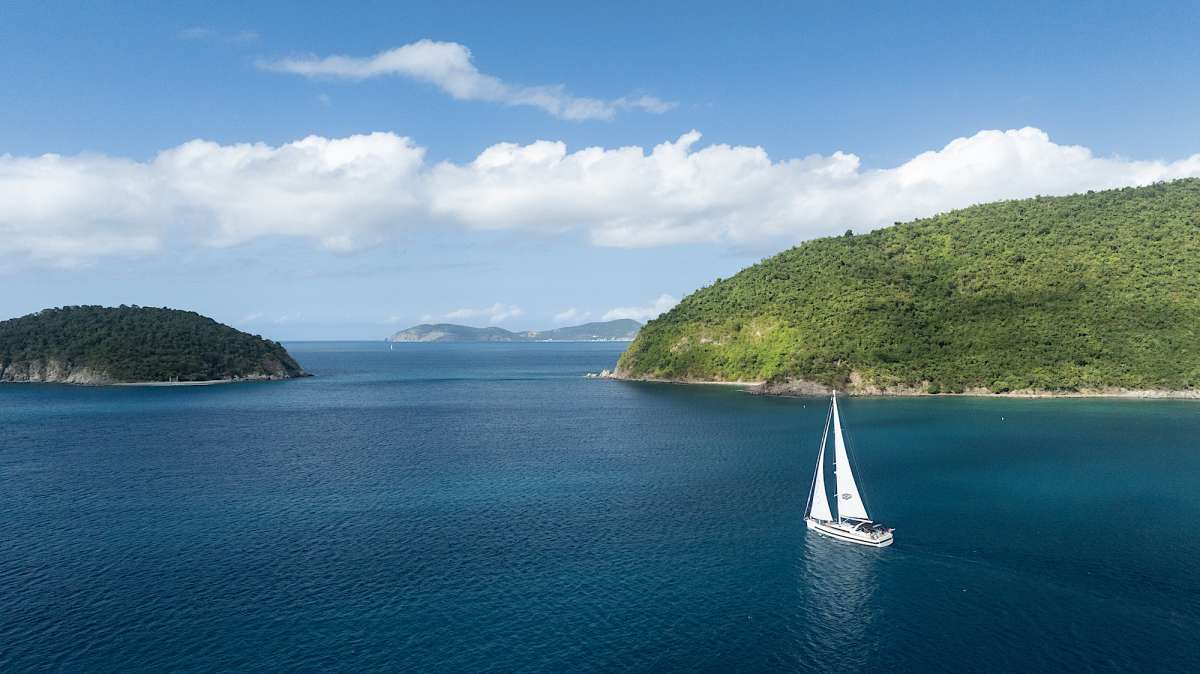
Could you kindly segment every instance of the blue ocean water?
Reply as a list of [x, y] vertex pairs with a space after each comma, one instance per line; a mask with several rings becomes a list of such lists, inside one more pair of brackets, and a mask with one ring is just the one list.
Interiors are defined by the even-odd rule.
[[896, 527], [896, 545], [880, 551], [837, 543], [807, 533], [801, 520], [827, 401], [754, 397], [734, 390], [583, 379], [582, 373], [613, 366], [621, 344], [462, 344], [299, 343], [287, 346], [314, 378], [284, 382], [189, 388], [91, 388], [39, 385], [0, 386], [0, 671], [270, 670], [519, 671], [641, 670], [984, 671], [1197, 671], [1200, 658], [1200, 402], [1115, 400], [848, 399], [842, 407], [868, 502], [877, 517]]

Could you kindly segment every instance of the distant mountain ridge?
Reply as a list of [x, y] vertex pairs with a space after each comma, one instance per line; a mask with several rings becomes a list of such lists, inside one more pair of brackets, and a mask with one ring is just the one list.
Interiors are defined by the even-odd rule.
[[542, 331], [531, 331], [515, 332], [497, 327], [480, 328], [454, 324], [420, 324], [395, 333], [385, 340], [391, 342], [529, 342], [552, 341], [630, 341], [635, 338], [642, 324], [631, 319], [619, 319], [610, 321], [594, 322]]
[[635, 338], [642, 324], [635, 320], [629, 319], [620, 319], [611, 321], [595, 322], [537, 332], [526, 333], [535, 341], [606, 341], [613, 340], [628, 341]]

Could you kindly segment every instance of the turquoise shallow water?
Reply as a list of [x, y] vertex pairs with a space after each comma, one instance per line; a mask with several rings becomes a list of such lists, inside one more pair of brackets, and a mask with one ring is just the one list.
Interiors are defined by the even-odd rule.
[[869, 505], [897, 531], [896, 545], [883, 551], [849, 546], [808, 535], [801, 520], [826, 401], [753, 397], [722, 387], [686, 387], [583, 379], [581, 373], [612, 366], [620, 344], [409, 345], [304, 343], [288, 346], [314, 379], [200, 388], [88, 388], [12, 385], [0, 389], [0, 671], [262, 670], [539, 671], [607, 670], [1197, 671], [1200, 657], [1200, 401], [849, 399], [843, 409]]

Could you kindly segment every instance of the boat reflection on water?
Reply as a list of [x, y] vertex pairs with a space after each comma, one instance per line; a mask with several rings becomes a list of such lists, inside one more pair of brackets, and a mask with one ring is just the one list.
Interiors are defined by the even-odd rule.
[[887, 664], [879, 661], [878, 642], [871, 637], [877, 612], [875, 598], [879, 588], [878, 567], [882, 562], [876, 551], [849, 543], [842, 543], [811, 535], [806, 537], [801, 565], [800, 594], [805, 599], [804, 614], [806, 625], [804, 642], [801, 646], [801, 665], [806, 669], [823, 670], [821, 663], [838, 663], [838, 669], [855, 671], [873, 669]]

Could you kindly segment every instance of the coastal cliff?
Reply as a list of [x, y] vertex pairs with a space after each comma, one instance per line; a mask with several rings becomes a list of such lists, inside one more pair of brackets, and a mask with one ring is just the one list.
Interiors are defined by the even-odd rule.
[[645, 325], [617, 363], [616, 378], [688, 382], [745, 382], [765, 393], [815, 393], [835, 390], [864, 395], [977, 394], [1029, 395], [1097, 395], [1194, 397], [1200, 386], [1200, 214], [1200, 180], [1191, 179], [1142, 187], [981, 205], [870, 232], [809, 241], [690, 294], [672, 310]]
[[10, 363], [0, 363], [0, 382], [13, 383], [38, 382], [95, 385], [111, 384], [115, 382], [108, 373], [94, 370], [86, 366], [77, 367], [58, 359], [51, 358], [47, 360], [33, 360]]
[[192, 379], [173, 377], [166, 379], [145, 380], [139, 379], [133, 380], [119, 379], [108, 371], [53, 358], [43, 360], [38, 359], [4, 364], [0, 362], [0, 383], [57, 383], [87, 385], [106, 385], [124, 383], [191, 383], [223, 381], [257, 381], [280, 380], [306, 376], [303, 372], [289, 367], [274, 358], [265, 358], [258, 367], [247, 372], [231, 373], [211, 379]]
[[281, 344], [236, 330], [195, 313], [164, 308], [83, 306], [51, 309], [0, 323], [0, 383], [57, 383], [95, 385], [130, 383], [192, 383], [229, 381], [275, 380], [307, 376]]

